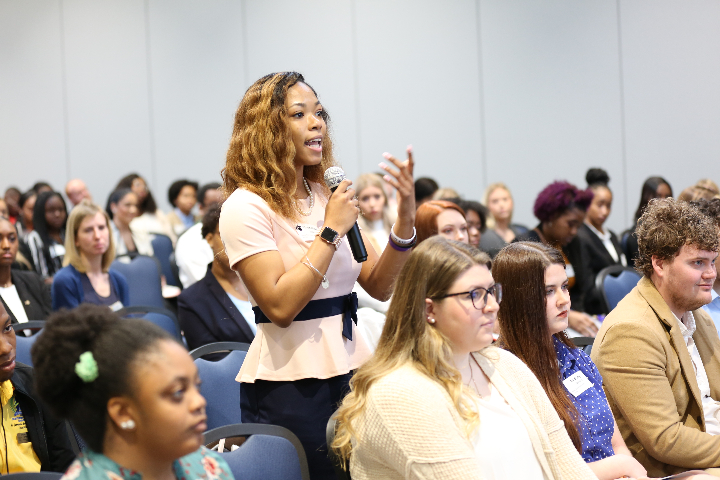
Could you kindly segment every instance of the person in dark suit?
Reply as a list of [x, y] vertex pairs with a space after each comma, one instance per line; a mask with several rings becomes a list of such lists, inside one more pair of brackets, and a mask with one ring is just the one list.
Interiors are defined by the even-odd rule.
[[[586, 175], [588, 186], [593, 192], [593, 198], [587, 211], [585, 221], [577, 232], [583, 248], [583, 256], [592, 279], [594, 280], [602, 269], [615, 265], [628, 266], [619, 241], [615, 233], [603, 226], [611, 211], [613, 196], [608, 184], [610, 179], [606, 171], [598, 168], [590, 168]], [[600, 292], [596, 289], [593, 280], [592, 288], [586, 293], [585, 304], [585, 311], [590, 314], [605, 314], [609, 313], [606, 306], [602, 300]]]
[[16, 259], [19, 245], [19, 237], [17, 229], [7, 218], [0, 217], [0, 301], [8, 313], [13, 324], [30, 320], [45, 320], [52, 311], [49, 287], [35, 271], [22, 271], [10, 268]]
[[[191, 350], [210, 343], [228, 341], [251, 343], [255, 335], [254, 315], [245, 288], [237, 274], [231, 269], [218, 229], [221, 206], [215, 205], [203, 217], [202, 235], [212, 248], [214, 256], [213, 262], [209, 264], [205, 277], [182, 292], [178, 298], [178, 318], [188, 344]], [[220, 355], [204, 357], [210, 360], [216, 360], [223, 357]]]

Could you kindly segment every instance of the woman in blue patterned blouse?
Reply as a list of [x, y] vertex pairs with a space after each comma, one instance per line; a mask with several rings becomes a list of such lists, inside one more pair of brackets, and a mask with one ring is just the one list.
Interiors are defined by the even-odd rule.
[[203, 434], [206, 429], [205, 400], [200, 393], [197, 369], [184, 347], [158, 327], [143, 319], [120, 319], [106, 307], [84, 304], [70, 311], [63, 310], [49, 318], [32, 351], [37, 389], [42, 399], [58, 417], [70, 420], [88, 446], [70, 466], [62, 479], [106, 479], [110, 480], [171, 479], [203, 479], [224, 480], [233, 478], [229, 468], [219, 455], [203, 447]]
[[536, 375], [565, 425], [570, 436], [583, 457], [600, 480], [613, 479], [628, 476], [638, 478], [647, 476], [646, 470], [632, 456], [621, 437], [602, 387], [602, 378], [589, 356], [573, 345], [564, 332], [568, 325], [568, 313], [570, 309], [570, 299], [564, 259], [559, 251], [549, 246], [534, 242], [520, 242], [507, 245], [495, 258], [492, 269], [494, 279], [503, 285], [503, 300], [498, 315], [500, 330], [500, 345], [520, 358]]

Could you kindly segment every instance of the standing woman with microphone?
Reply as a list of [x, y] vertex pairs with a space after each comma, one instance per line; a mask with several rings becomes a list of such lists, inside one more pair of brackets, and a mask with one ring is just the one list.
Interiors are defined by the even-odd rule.
[[388, 164], [381, 163], [387, 181], [398, 190], [398, 217], [387, 247], [380, 258], [362, 233], [368, 259], [361, 264], [354, 260], [346, 235], [358, 219], [357, 201], [349, 179], [341, 181], [333, 194], [323, 182], [323, 173], [335, 164], [328, 128], [328, 117], [315, 92], [298, 72], [268, 74], [254, 83], [246, 92], [237, 111], [223, 179], [227, 197], [220, 218], [220, 232], [232, 268], [239, 273], [251, 297], [258, 329], [240, 372], [242, 422], [268, 423], [284, 426], [296, 434], [305, 447], [312, 479], [335, 478], [325, 443], [325, 425], [346, 392], [351, 373], [372, 354], [353, 324], [358, 303], [352, 289], [356, 280], [372, 297], [385, 301], [391, 294], [394, 280], [415, 242], [414, 223], [415, 210], [412, 151], [408, 147], [408, 158], [404, 163], [385, 153]]

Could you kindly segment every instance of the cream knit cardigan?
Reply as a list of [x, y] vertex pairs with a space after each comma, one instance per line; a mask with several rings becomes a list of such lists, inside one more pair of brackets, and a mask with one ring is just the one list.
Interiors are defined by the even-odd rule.
[[[414, 479], [433, 480], [456, 479], [482, 479], [480, 467], [472, 445], [463, 432], [463, 423], [449, 395], [440, 384], [418, 371], [412, 364], [408, 363], [378, 380], [369, 390], [364, 413], [354, 425], [357, 436], [350, 460], [350, 472], [353, 480]], [[561, 421], [537, 379], [524, 363], [510, 353], [495, 347], [488, 347], [481, 352], [473, 354], [491, 382], [521, 419], [527, 430], [546, 480], [575, 479], [597, 479], [573, 445]]]

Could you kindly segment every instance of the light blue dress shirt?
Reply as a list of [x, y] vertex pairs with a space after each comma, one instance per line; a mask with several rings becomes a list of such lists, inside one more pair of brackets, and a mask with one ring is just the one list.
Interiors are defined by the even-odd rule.
[[720, 333], [720, 296], [713, 288], [711, 291], [712, 299], [710, 303], [702, 307], [711, 317], [715, 324], [716, 328]]

